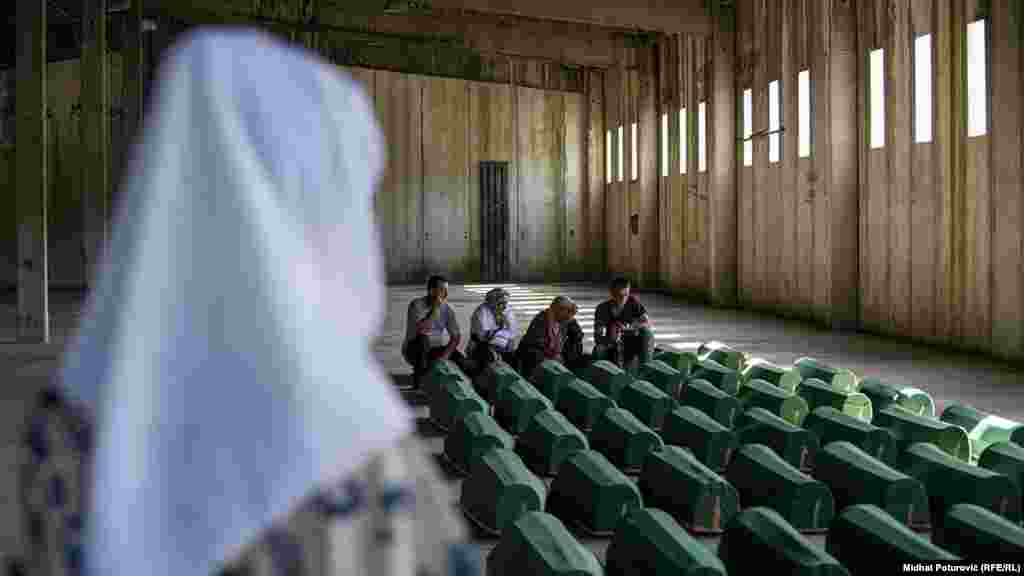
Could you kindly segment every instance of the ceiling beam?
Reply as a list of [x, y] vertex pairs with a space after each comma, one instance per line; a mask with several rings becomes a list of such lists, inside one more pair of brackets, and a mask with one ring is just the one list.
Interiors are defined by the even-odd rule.
[[626, 30], [587, 23], [546, 20], [520, 16], [502, 16], [458, 9], [434, 9], [430, 13], [383, 14], [382, 3], [374, 10], [368, 10], [364, 3], [361, 9], [349, 9], [340, 2], [326, 0], [319, 3], [315, 22], [302, 22], [295, 11], [280, 10], [297, 0], [279, 0], [275, 3], [267, 2], [259, 12], [253, 9], [250, 0], [223, 0], [216, 2], [201, 0], [156, 0], [162, 13], [192, 24], [271, 24], [311, 32], [347, 35], [382, 35], [407, 38], [419, 38], [427, 42], [452, 43], [485, 54], [544, 60], [568, 65], [603, 68], [616, 65]]
[[711, 34], [711, 20], [705, 7], [705, 0], [633, 0], [626, 2], [619, 0], [429, 0], [434, 9], [457, 9], [499, 15], [511, 15], [557, 21], [584, 23], [615, 28], [670, 33]]

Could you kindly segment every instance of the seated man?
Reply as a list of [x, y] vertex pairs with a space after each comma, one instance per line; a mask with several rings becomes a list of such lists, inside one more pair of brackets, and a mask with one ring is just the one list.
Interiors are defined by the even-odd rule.
[[653, 355], [654, 340], [650, 320], [644, 307], [630, 292], [631, 286], [628, 278], [618, 277], [610, 284], [610, 299], [598, 305], [595, 311], [594, 328], [595, 345], [593, 358], [609, 360], [625, 370], [635, 358], [641, 363], [649, 361]]
[[406, 334], [402, 350], [403, 356], [413, 368], [413, 385], [418, 388], [422, 377], [437, 360], [450, 359], [462, 368], [464, 359], [457, 348], [461, 338], [460, 328], [454, 310], [447, 304], [448, 290], [448, 282], [444, 277], [435, 275], [430, 277], [427, 284], [428, 294], [410, 302], [408, 309]]
[[556, 360], [571, 369], [582, 360], [582, 329], [576, 321], [577, 306], [569, 297], [557, 296], [548, 308], [538, 313], [532, 320], [517, 349], [517, 356], [519, 372], [524, 377], [529, 378], [535, 368], [547, 359]]
[[514, 366], [514, 341], [517, 331], [514, 313], [509, 307], [510, 295], [508, 291], [501, 288], [495, 288], [488, 292], [483, 303], [478, 306], [471, 316], [471, 336], [465, 355], [475, 363], [476, 371], [481, 372], [490, 364], [500, 359]]

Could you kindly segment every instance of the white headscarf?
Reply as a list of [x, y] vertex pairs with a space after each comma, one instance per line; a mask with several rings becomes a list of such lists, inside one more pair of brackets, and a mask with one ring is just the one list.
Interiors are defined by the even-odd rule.
[[220, 30], [191, 33], [171, 51], [159, 74], [157, 96], [134, 157], [109, 251], [78, 333], [66, 356], [62, 376], [65, 391], [92, 411], [96, 421], [96, 447], [85, 546], [88, 573], [97, 576], [205, 576], [317, 489], [354, 471], [375, 451], [389, 448], [411, 430], [411, 415], [372, 357], [369, 344], [383, 310], [382, 263], [370, 203], [382, 166], [382, 142], [369, 101], [352, 81], [310, 55], [257, 31]]

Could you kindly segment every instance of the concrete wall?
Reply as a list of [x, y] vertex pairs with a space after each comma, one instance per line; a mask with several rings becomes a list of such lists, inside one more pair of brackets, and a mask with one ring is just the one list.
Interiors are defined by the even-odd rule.
[[513, 280], [525, 281], [578, 277], [583, 273], [582, 232], [588, 229], [587, 210], [579, 208], [584, 197], [583, 94], [358, 68], [344, 68], [364, 85], [375, 101], [377, 114], [387, 141], [388, 157], [384, 180], [377, 194], [377, 214], [381, 225], [390, 282], [418, 282], [434, 272], [469, 281], [479, 278], [480, 254], [480, 220], [478, 164], [485, 160], [511, 162], [510, 194], [513, 208], [510, 215]]

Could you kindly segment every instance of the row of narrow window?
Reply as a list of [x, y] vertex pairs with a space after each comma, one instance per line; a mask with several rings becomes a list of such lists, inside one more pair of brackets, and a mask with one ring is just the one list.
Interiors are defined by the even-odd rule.
[[[977, 20], [967, 25], [967, 137], [985, 136], [988, 129], [988, 112], [986, 36], [985, 20]], [[915, 38], [913, 52], [913, 123], [914, 141], [918, 143], [931, 142], [933, 137], [933, 93], [932, 38], [929, 33]], [[875, 49], [868, 54], [869, 85], [868, 89], [869, 135], [870, 149], [880, 149], [885, 147], [885, 49]], [[810, 70], [802, 70], [797, 77], [798, 105], [798, 157], [803, 158], [811, 157], [813, 144], [812, 104], [813, 98]], [[782, 154], [781, 98], [781, 84], [776, 80], [768, 84], [768, 125], [766, 130], [759, 130], [758, 134], [767, 134], [769, 163], [778, 163]], [[615, 131], [609, 129], [606, 134], [606, 183], [613, 182], [613, 168], [619, 182], [624, 181], [624, 126], [619, 125]], [[753, 166], [753, 91], [748, 88], [742, 93], [742, 110], [743, 166]], [[707, 170], [706, 146], [707, 110], [703, 101], [698, 104], [696, 117], [697, 139], [697, 168], [700, 173]], [[687, 174], [688, 114], [684, 106], [679, 112], [679, 174]], [[661, 118], [661, 176], [668, 176], [670, 168], [669, 115], [665, 112]], [[638, 125], [634, 121], [630, 126], [631, 150], [631, 180], [638, 180]], [[617, 158], [613, 158], [613, 148], [617, 143]]]

